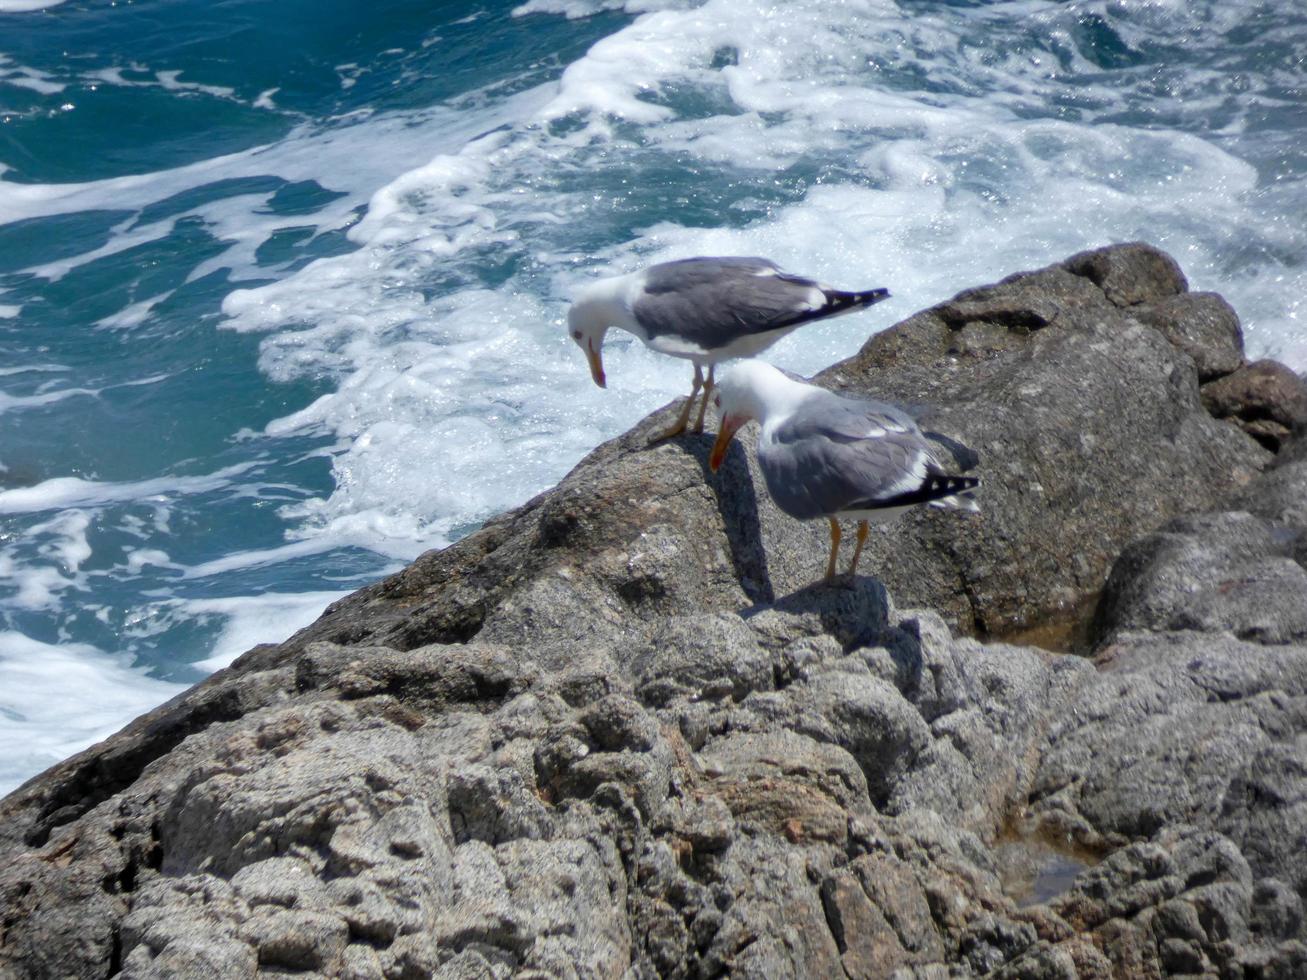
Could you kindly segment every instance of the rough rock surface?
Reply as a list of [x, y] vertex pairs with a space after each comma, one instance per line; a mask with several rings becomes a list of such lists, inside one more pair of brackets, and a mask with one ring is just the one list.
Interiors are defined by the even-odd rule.
[[[290, 642], [264, 647], [0, 801], [0, 977], [656, 977], [1299, 977], [1307, 974], [1307, 649], [1294, 610], [1307, 530], [1307, 450], [1292, 442], [1277, 457], [1202, 407], [1192, 328], [1155, 329], [1149, 317], [1184, 318], [1184, 278], [1168, 256], [1140, 245], [1101, 250], [961, 296], [900, 324], [824, 375], [827, 384], [938, 405], [928, 424], [979, 449], [986, 493], [980, 518], [922, 513], [869, 542], [868, 576], [818, 584], [825, 536], [776, 514], [739, 449], [717, 480], [706, 478], [707, 439], [644, 448], [659, 417], [596, 451], [554, 490], [338, 605]], [[1093, 626], [1094, 660], [980, 638], [1091, 603], [1123, 547]]]
[[[1175, 519], [1158, 532], [1129, 545], [1115, 566], [1097, 610], [1094, 626], [1101, 636], [1141, 629], [1228, 631], [1240, 638], [1273, 644], [1307, 640], [1307, 570], [1300, 562], [1307, 545], [1303, 533], [1244, 512], [1224, 512]], [[1307, 501], [1306, 480], [1297, 488]]]
[[[1128, 245], [1072, 257], [1064, 263], [962, 294], [872, 337], [859, 354], [818, 376], [824, 385], [928, 408], [922, 424], [975, 448], [981, 457], [983, 515], [975, 517], [923, 508], [869, 538], [863, 565], [903, 604], [936, 609], [955, 630], [982, 637], [1004, 636], [1053, 619], [1072, 619], [1094, 599], [1121, 547], [1179, 514], [1212, 510], [1248, 484], [1272, 456], [1236, 425], [1215, 420], [1203, 407], [1194, 359], [1139, 318], [1185, 290], [1184, 277], [1170, 258], [1145, 245]], [[825, 522], [798, 523], [775, 509], [752, 458], [756, 426], [746, 427], [715, 478], [705, 466], [711, 434], [647, 448], [648, 436], [667, 424], [672, 406], [588, 455], [560, 485], [444, 551], [423, 556], [397, 576], [348, 598], [306, 636], [349, 643], [371, 642], [407, 649], [433, 642], [531, 642], [539, 657], [570, 656], [571, 644], [608, 645], [669, 616], [733, 610], [793, 593], [822, 576], [828, 542]]]
[[1237, 313], [1219, 294], [1202, 292], [1182, 292], [1147, 306], [1137, 315], [1143, 322], [1158, 329], [1170, 342], [1193, 358], [1201, 381], [1205, 382], [1234, 372], [1243, 365], [1244, 357], [1242, 330]]
[[1272, 360], [1260, 360], [1204, 385], [1201, 391], [1202, 402], [1215, 417], [1232, 419], [1251, 435], [1273, 451], [1278, 451], [1291, 435], [1307, 428], [1307, 383], [1286, 366]]

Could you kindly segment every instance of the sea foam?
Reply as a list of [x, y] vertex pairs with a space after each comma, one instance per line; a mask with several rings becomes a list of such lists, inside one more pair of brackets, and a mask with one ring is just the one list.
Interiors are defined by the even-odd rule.
[[43, 643], [11, 631], [0, 632], [0, 795], [9, 792], [27, 777], [115, 732], [129, 718], [151, 709], [181, 691], [184, 687], [154, 679], [127, 664], [127, 658], [113, 656], [84, 643]]

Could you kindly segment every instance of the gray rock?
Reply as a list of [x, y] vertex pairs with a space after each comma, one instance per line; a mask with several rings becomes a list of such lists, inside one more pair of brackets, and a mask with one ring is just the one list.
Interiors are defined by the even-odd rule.
[[1140, 311], [1138, 316], [1141, 321], [1159, 330], [1171, 343], [1194, 359], [1200, 382], [1206, 382], [1234, 372], [1244, 364], [1244, 351], [1242, 329], [1236, 312], [1222, 297], [1215, 293], [1185, 292], [1156, 302]]
[[1307, 383], [1286, 366], [1271, 360], [1259, 360], [1202, 387], [1202, 402], [1215, 417], [1232, 419], [1257, 440], [1277, 452], [1292, 434], [1307, 428]]
[[[1170, 259], [1140, 245], [1080, 255], [1060, 266], [1014, 276], [916, 315], [871, 339], [857, 356], [821, 374], [830, 387], [935, 407], [921, 419], [924, 427], [958, 439], [980, 452], [982, 514], [972, 518], [926, 510], [871, 535], [863, 560], [900, 603], [934, 609], [954, 628], [984, 636], [1003, 636], [1047, 621], [1077, 616], [1093, 598], [1122, 546], [1178, 514], [1212, 508], [1248, 484], [1269, 458], [1231, 425], [1213, 424], [1197, 397], [1198, 376], [1192, 357], [1140, 320], [1155, 303], [1173, 300], [1185, 285]], [[823, 529], [773, 520], [769, 500], [759, 502], [767, 554], [807, 555], [799, 576], [769, 565], [771, 579], [791, 587], [818, 574]], [[1007, 329], [1011, 342], [977, 354], [958, 348], [958, 333], [977, 323]]]
[[1024, 803], [1056, 705], [1069, 704], [1094, 673], [1080, 658], [1050, 656], [1040, 650], [1002, 645], [984, 646], [970, 640], [948, 641], [942, 623], [923, 612], [904, 620], [904, 625], [920, 638], [921, 664], [918, 673], [908, 679], [905, 694], [929, 722], [932, 740], [897, 784], [886, 808], [893, 813], [926, 808], [948, 817], [962, 827], [993, 838], [1014, 809]]
[[1074, 274], [1086, 277], [1102, 289], [1109, 300], [1119, 306], [1135, 306], [1165, 299], [1188, 290], [1187, 279], [1174, 259], [1144, 243], [1132, 243], [1078, 253], [1064, 262], [1063, 266]]
[[[922, 420], [926, 427], [974, 445], [981, 457], [983, 514], [970, 516], [924, 509], [872, 534], [863, 565], [903, 603], [936, 609], [955, 630], [991, 636], [1078, 614], [1099, 590], [1111, 561], [1124, 544], [1178, 514], [1211, 509], [1248, 484], [1270, 457], [1236, 426], [1215, 421], [1201, 406], [1193, 358], [1139, 320], [1153, 304], [1175, 298], [1185, 285], [1169, 257], [1140, 244], [1100, 251], [967, 293], [872, 337], [858, 355], [824, 372], [819, 379], [833, 388], [935, 406]], [[745, 431], [715, 478], [704, 465], [711, 436], [689, 437], [649, 448], [647, 435], [667, 422], [672, 406], [593, 452], [556, 488], [445, 550], [424, 555], [396, 576], [343, 600], [296, 642], [318, 639], [410, 649], [434, 642], [530, 643], [537, 664], [551, 670], [571, 661], [578, 649], [625, 650], [633, 628], [642, 633], [669, 619], [772, 604], [820, 580], [827, 548], [825, 523], [801, 524], [778, 512], [765, 492], [751, 455], [752, 427]], [[972, 356], [956, 347], [960, 333], [980, 323], [987, 335], [1003, 330], [1008, 341]]]
[[1124, 632], [1142, 630], [1173, 630], [1228, 631], [1240, 638], [1266, 643], [1282, 643], [1307, 639], [1307, 570], [1294, 558], [1299, 534], [1239, 511], [1176, 519], [1159, 531], [1128, 546], [1114, 566], [1097, 609], [1092, 635], [1099, 644]]
[[[1220, 834], [1180, 826], [1149, 841], [1122, 847], [1090, 872], [1083, 873], [1070, 890], [1050, 903], [1050, 910], [1077, 938], [1058, 944], [1073, 949], [1089, 937], [1109, 961], [1089, 975], [1114, 976], [1228, 975], [1238, 969], [1239, 952], [1249, 941], [1248, 921], [1252, 905], [1251, 874], [1236, 848]], [[1015, 961], [1003, 976], [1041, 975], [1023, 968], [1029, 956]]]
[[1032, 789], [1037, 811], [1093, 847], [1146, 838], [1166, 826], [1180, 822], [1216, 828], [1232, 780], [1253, 764], [1259, 753], [1292, 738], [1302, 726], [1307, 688], [1307, 649], [1300, 646], [1268, 646], [1240, 641], [1224, 633], [1127, 633], [1100, 652], [1098, 676], [1078, 690], [1072, 710], [1054, 725]]
[[1307, 563], [1307, 554], [1302, 545], [1307, 529], [1307, 439], [1299, 438], [1290, 443], [1276, 458], [1275, 463], [1235, 497], [1234, 504], [1269, 521], [1295, 529], [1300, 533], [1293, 553], [1300, 564]]
[[637, 653], [632, 667], [638, 694], [644, 702], [660, 706], [679, 696], [693, 700], [729, 698], [739, 701], [753, 691], [771, 689], [774, 685], [773, 656], [759, 644], [746, 624], [737, 614], [718, 613], [674, 618], [653, 632], [649, 642]]

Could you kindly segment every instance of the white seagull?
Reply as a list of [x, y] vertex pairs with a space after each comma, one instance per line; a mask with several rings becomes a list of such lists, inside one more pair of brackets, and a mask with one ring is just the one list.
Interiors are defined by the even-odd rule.
[[839, 291], [806, 277], [786, 273], [768, 259], [753, 257], [698, 257], [657, 264], [635, 273], [599, 280], [580, 289], [568, 314], [570, 336], [587, 354], [593, 381], [602, 388], [606, 383], [600, 350], [607, 330], [614, 327], [631, 332], [652, 350], [694, 362], [693, 388], [676, 424], [653, 441], [684, 433], [696, 395], [705, 389], [694, 431], [702, 432], [705, 411], [714, 383], [714, 369], [719, 361], [756, 355], [802, 324], [870, 306], [890, 296], [886, 288], [855, 292]]
[[948, 472], [936, 452], [946, 450], [962, 472], [979, 462], [976, 452], [935, 433], [923, 433], [905, 412], [886, 403], [843, 396], [796, 379], [762, 361], [745, 361], [728, 369], [718, 384], [714, 402], [721, 414], [719, 431], [708, 462], [716, 473], [737, 430], [751, 419], [762, 424], [757, 446], [758, 463], [770, 494], [782, 511], [803, 521], [826, 516], [830, 523], [831, 547], [826, 577], [833, 578], [841, 534], [838, 518], [858, 519], [857, 543], [848, 573], [855, 573], [871, 521], [884, 522], [919, 504], [978, 512], [972, 493], [980, 479]]

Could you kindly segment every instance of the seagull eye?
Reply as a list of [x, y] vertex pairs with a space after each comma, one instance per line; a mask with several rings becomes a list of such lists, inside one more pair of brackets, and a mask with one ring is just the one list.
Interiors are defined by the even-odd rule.
[[572, 332], [572, 336], [574, 340], [580, 341], [582, 338], [582, 332], [578, 330]]
[[719, 395], [713, 397], [713, 402], [715, 407], [720, 409], [721, 405], [721, 400]]

